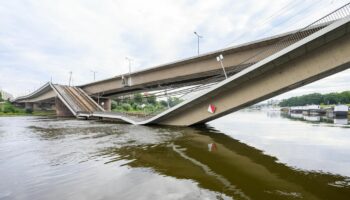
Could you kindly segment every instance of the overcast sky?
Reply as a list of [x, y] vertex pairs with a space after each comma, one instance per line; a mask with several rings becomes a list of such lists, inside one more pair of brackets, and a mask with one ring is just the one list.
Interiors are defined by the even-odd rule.
[[[265, 37], [302, 27], [348, 2], [348, 0], [243, 0], [150, 0], [144, 1], [125, 0], [0, 0], [0, 88], [17, 96], [26, 94], [33, 91], [51, 79], [55, 83], [68, 84], [69, 72], [73, 71], [73, 84], [77, 85], [93, 81], [93, 71], [97, 71], [96, 80], [107, 78], [128, 72], [128, 64], [125, 57], [133, 58], [132, 71], [148, 68], [157, 65], [193, 56], [197, 54], [197, 38], [192, 32], [196, 31], [204, 37], [200, 42], [200, 51], [203, 53]], [[277, 97], [281, 98], [313, 92], [326, 92], [350, 90], [350, 69], [317, 82]]]

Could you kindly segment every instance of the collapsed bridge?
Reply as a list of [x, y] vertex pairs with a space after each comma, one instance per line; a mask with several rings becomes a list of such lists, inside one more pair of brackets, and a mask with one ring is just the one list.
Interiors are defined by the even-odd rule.
[[[32, 94], [15, 99], [14, 102], [35, 109], [47, 106], [55, 109], [58, 116], [72, 116], [88, 118], [92, 117], [116, 119], [129, 123], [142, 125], [153, 124], [188, 126], [207, 122], [259, 102], [349, 68], [350, 64], [350, 4], [346, 5], [302, 29], [229, 48], [223, 49], [183, 60], [112, 78], [75, 87], [47, 83]], [[127, 96], [136, 92], [147, 92], [164, 93], [169, 96], [172, 90], [174, 95], [188, 95], [182, 102], [160, 113], [144, 116], [131, 116], [124, 113], [110, 112], [111, 106], [111, 99]], [[217, 55], [224, 55], [224, 68], [228, 75], [226, 79], [222, 69], [216, 60]]]

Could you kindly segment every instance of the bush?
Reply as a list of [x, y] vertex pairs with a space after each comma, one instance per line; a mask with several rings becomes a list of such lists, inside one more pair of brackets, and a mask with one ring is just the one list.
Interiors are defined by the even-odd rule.
[[133, 110], [137, 110], [138, 106], [138, 104], [133, 102], [132, 101], [131, 106]]
[[112, 100], [111, 107], [112, 111], [113, 110], [117, 108], [117, 102], [113, 101]]
[[121, 107], [122, 107], [123, 110], [128, 111], [132, 109], [131, 105], [126, 103], [123, 103]]
[[121, 111], [123, 109], [121, 105], [117, 105], [116, 108], [115, 108], [111, 110], [117, 111]]
[[155, 109], [155, 107], [153, 105], [149, 104], [145, 106], [144, 109], [145, 110], [149, 112], [153, 112]]
[[170, 106], [171, 107], [172, 107], [182, 102], [182, 100], [180, 98], [176, 97], [169, 97], [168, 99]]
[[138, 105], [133, 109], [136, 110], [143, 110], [144, 109], [142, 105]]
[[155, 107], [156, 110], [162, 110], [168, 107], [166, 105], [166, 107], [161, 104], [157, 104]]
[[168, 107], [168, 105], [167, 101], [163, 100], [161, 100], [160, 103], [162, 106], [167, 107]]
[[34, 111], [30, 108], [26, 108], [25, 111], [25, 113], [30, 114], [34, 113], [32, 112]]
[[6, 103], [3, 107], [3, 112], [6, 113], [15, 113], [16, 111], [16, 110], [13, 105], [12, 105], [8, 103]]
[[157, 99], [155, 95], [149, 95], [146, 100], [147, 100], [148, 105], [149, 104], [156, 105], [157, 103]]
[[138, 104], [142, 104], [143, 102], [143, 98], [142, 94], [138, 93], [136, 93], [133, 98], [133, 101]]

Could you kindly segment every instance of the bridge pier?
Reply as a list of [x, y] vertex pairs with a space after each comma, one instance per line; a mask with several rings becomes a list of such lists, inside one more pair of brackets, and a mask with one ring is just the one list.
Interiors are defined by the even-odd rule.
[[55, 101], [56, 115], [59, 117], [70, 117], [74, 116], [73, 114], [59, 98], [56, 98]]
[[27, 110], [27, 109], [30, 110], [28, 109], [33, 110], [34, 106], [34, 103], [30, 102], [25, 102], [24, 108]]
[[107, 98], [100, 98], [99, 101], [99, 105], [106, 111], [111, 111], [111, 99]]
[[33, 103], [33, 105], [32, 110], [35, 111], [42, 110], [40, 106], [40, 103]]

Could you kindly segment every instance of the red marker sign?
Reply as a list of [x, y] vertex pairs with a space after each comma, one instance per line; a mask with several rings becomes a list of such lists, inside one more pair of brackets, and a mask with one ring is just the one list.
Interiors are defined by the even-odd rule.
[[216, 107], [214, 105], [210, 104], [208, 107], [208, 112], [211, 113], [215, 113]]

